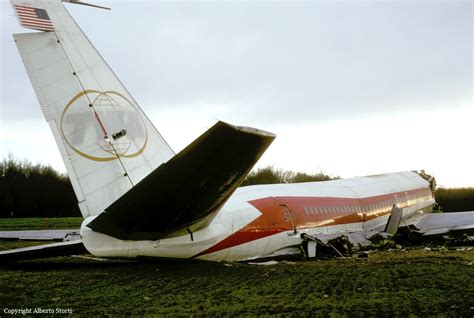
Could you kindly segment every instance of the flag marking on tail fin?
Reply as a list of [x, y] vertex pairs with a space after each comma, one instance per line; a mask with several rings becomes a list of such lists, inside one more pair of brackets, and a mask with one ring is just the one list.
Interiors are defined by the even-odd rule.
[[54, 27], [46, 10], [22, 5], [14, 5], [18, 17], [22, 26], [28, 28], [46, 31], [53, 31]]
[[[87, 159], [99, 162], [105, 162], [123, 158], [134, 158], [144, 152], [148, 142], [148, 134], [145, 122], [136, 108], [126, 97], [115, 91], [84, 90], [74, 96], [68, 103], [62, 113], [60, 127], [61, 133], [66, 143], [74, 152]], [[79, 107], [85, 103], [89, 103], [89, 107]], [[96, 145], [91, 149], [91, 144]], [[80, 99], [86, 96], [86, 100]]]

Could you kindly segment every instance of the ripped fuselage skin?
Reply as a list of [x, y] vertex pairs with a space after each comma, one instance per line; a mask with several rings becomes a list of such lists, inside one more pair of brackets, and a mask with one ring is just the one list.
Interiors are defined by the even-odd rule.
[[213, 261], [242, 261], [280, 256], [297, 252], [303, 241], [303, 236], [308, 235], [316, 238], [320, 235], [357, 232], [364, 233], [368, 236], [378, 231], [387, 223], [393, 204], [403, 209], [403, 217], [408, 217], [417, 212], [430, 212], [434, 200], [428, 183], [415, 173], [409, 172], [309, 183], [248, 186], [240, 188], [233, 194], [208, 226], [198, 231], [179, 236], [155, 240], [142, 241], [122, 240], [92, 230], [86, 225], [96, 217], [88, 217], [80, 228], [84, 244], [88, 251], [95, 256], [127, 258], [148, 257], [183, 259], [195, 259]]

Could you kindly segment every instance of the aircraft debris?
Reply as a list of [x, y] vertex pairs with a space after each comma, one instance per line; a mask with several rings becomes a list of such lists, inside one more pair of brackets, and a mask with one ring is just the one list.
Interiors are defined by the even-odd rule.
[[261, 262], [249, 262], [246, 264], [255, 265], [268, 266], [275, 265], [276, 265], [280, 262], [273, 260], [269, 260], [271, 261]]

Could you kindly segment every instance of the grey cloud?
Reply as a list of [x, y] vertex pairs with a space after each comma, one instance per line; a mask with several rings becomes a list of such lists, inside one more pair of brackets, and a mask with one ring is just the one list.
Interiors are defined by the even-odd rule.
[[[68, 7], [83, 29], [139, 102], [163, 109], [174, 109], [189, 113], [205, 103], [239, 105], [235, 112], [244, 113], [250, 118], [254, 118], [290, 121], [327, 120], [338, 117], [366, 116], [371, 113], [408, 111], [414, 109], [424, 111], [436, 107], [455, 107], [457, 102], [472, 99], [472, 5], [471, 1], [447, 2], [318, 2], [249, 2], [211, 2], [103, 3], [114, 8], [110, 12], [70, 5]], [[15, 51], [9, 50], [2, 59], [2, 105], [28, 104], [32, 94], [18, 95], [19, 88], [16, 79], [26, 75], [15, 69], [18, 63], [9, 63]], [[5, 109], [2, 116], [14, 116], [15, 110]], [[2, 43], [8, 29], [2, 29]], [[8, 24], [15, 24], [14, 19], [8, 19]], [[2, 19], [5, 11], [2, 3]]]

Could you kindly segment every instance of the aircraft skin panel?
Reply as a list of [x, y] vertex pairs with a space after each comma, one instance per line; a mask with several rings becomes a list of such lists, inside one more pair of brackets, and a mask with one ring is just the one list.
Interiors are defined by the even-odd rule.
[[407, 223], [416, 227], [424, 236], [444, 234], [451, 231], [474, 229], [474, 211], [466, 211], [464, 212], [452, 212], [444, 213], [422, 214], [418, 214], [407, 220]]
[[331, 197], [360, 198], [388, 194], [394, 192], [400, 192], [401, 187], [404, 191], [427, 187], [427, 182], [423, 179], [413, 172], [397, 172], [395, 173], [383, 174], [378, 176], [360, 177], [345, 179], [332, 180], [329, 182], [313, 182], [292, 184], [290, 188], [285, 184], [261, 185], [253, 185], [239, 188], [235, 194], [251, 200], [254, 196], [255, 192], [260, 192], [260, 197], [273, 196], [310, 196]]
[[[64, 7], [61, 1], [19, 0], [11, 0], [12, 7], [22, 26], [43, 31], [33, 33], [15, 34], [14, 38], [41, 106], [46, 120], [51, 126], [80, 204], [81, 211], [84, 217], [99, 214], [161, 164], [171, 158], [175, 154], [113, 72], [80, 29]], [[23, 10], [30, 10], [30, 15], [37, 14], [38, 25], [51, 24], [49, 28], [33, 27], [25, 21]]]

